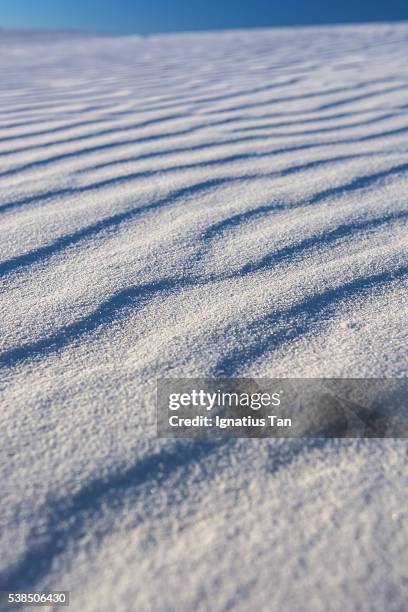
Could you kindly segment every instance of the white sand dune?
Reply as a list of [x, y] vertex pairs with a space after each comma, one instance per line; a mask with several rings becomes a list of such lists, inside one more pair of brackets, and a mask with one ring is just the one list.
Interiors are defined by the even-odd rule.
[[0, 188], [2, 395], [0, 586], [4, 589], [70, 589], [72, 611], [147, 611], [404, 611], [408, 606], [407, 446], [405, 441], [203, 440], [157, 440], [154, 401], [157, 376], [207, 376], [403, 377], [408, 375], [408, 205], [408, 24], [366, 26], [246, 31], [143, 37], [102, 37], [17, 33], [0, 35]]

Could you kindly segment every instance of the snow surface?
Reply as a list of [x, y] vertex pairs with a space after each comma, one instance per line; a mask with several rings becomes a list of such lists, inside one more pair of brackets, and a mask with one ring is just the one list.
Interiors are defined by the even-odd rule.
[[17, 33], [0, 35], [0, 188], [2, 393], [0, 582], [2, 589], [70, 589], [72, 611], [367, 611], [407, 611], [408, 592], [407, 441], [322, 440], [157, 440], [155, 430], [155, 379], [160, 376], [300, 376], [407, 377], [408, 185], [408, 24], [225, 32], [143, 37], [102, 37]]

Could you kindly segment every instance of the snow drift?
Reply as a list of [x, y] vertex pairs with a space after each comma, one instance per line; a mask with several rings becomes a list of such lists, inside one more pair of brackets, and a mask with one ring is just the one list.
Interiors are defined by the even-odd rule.
[[407, 602], [406, 441], [296, 440], [165, 441], [156, 439], [154, 399], [157, 376], [403, 377], [407, 375], [408, 206], [408, 24], [246, 31], [142, 37], [104, 37], [18, 33], [0, 35], [0, 179], [2, 396], [0, 585], [2, 589], [70, 590], [72, 611], [266, 610], [311, 611], [404, 610]]

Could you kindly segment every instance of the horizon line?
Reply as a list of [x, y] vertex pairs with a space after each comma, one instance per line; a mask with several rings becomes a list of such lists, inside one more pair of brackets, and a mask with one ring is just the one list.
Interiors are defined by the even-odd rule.
[[18, 33], [47, 34], [72, 34], [102, 36], [112, 36], [117, 37], [124, 36], [136, 36], [145, 37], [161, 35], [186, 34], [207, 33], [228, 31], [229, 32], [247, 30], [260, 30], [293, 29], [335, 27], [383, 25], [408, 25], [408, 18], [406, 19], [398, 19], [384, 20], [370, 19], [366, 21], [345, 21], [333, 22], [276, 24], [272, 25], [246, 26], [239, 27], [233, 26], [224, 26], [209, 28], [199, 28], [175, 30], [159, 30], [145, 33], [136, 31], [131, 32], [127, 32], [104, 29], [95, 30], [70, 27], [65, 28], [55, 27], [43, 27], [39, 26], [25, 27], [9, 27], [0, 25], [0, 36], [5, 33], [9, 34]]

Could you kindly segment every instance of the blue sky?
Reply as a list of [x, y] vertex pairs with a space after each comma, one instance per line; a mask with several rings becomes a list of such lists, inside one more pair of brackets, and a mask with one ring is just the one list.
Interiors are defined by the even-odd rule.
[[103, 30], [127, 33], [133, 32], [142, 33], [247, 27], [263, 27], [285, 25], [381, 21], [408, 20], [408, 0], [10, 0], [0, 0], [0, 27], [7, 27], [74, 29], [97, 31]]

